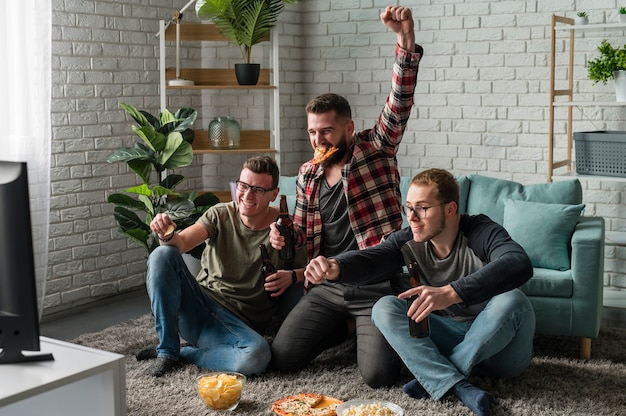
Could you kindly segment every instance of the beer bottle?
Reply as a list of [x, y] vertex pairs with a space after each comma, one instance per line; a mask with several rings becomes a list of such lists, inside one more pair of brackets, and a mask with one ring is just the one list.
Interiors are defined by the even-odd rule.
[[[260, 244], [259, 246], [261, 253], [262, 262], [261, 273], [264, 282], [266, 277], [277, 272], [277, 270], [273, 263], [272, 263], [270, 258], [266, 247], [264, 244]], [[272, 297], [270, 292], [266, 291], [269, 300], [273, 302], [278, 301], [278, 297]]]
[[295, 237], [293, 227], [293, 222], [290, 216], [285, 195], [280, 195], [280, 208], [279, 216], [276, 222], [276, 226], [281, 235], [284, 239], [285, 244], [279, 252], [280, 259], [285, 260], [290, 260], [294, 258], [295, 254]]
[[[409, 329], [411, 337], [420, 338], [424, 338], [429, 336], [429, 327], [428, 316], [419, 322], [415, 322], [411, 317], [408, 317], [409, 325]], [[412, 287], [416, 287], [420, 285], [419, 277], [417, 271], [417, 263], [413, 262], [408, 265], [409, 275], [409, 282]], [[407, 311], [413, 302], [418, 296], [414, 296], [407, 299]]]

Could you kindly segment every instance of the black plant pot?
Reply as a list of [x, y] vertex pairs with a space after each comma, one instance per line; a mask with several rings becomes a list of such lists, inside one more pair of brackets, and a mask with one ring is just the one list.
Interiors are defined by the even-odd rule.
[[235, 71], [237, 80], [240, 85], [257, 85], [259, 77], [260, 71], [260, 64], [235, 64]]

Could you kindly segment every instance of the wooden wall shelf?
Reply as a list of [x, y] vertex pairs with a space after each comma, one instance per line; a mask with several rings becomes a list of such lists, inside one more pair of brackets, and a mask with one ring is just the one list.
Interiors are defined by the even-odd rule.
[[[182, 23], [180, 26], [180, 37], [181, 41], [230, 41], [222, 35], [214, 24], [196, 23]], [[170, 24], [165, 31], [165, 40], [172, 41], [176, 40], [176, 24]], [[270, 41], [270, 36], [268, 35], [263, 38], [264, 41]]]
[[270, 147], [270, 131], [266, 130], [245, 130], [241, 131], [240, 142], [240, 147], [237, 149], [214, 149], [209, 146], [208, 130], [195, 130], [195, 135], [192, 147], [194, 154], [215, 154], [254, 153], [272, 153], [277, 151]]
[[[257, 85], [239, 85], [237, 81], [234, 68], [180, 68], [181, 78], [194, 81], [195, 85], [191, 86], [167, 86], [168, 89], [240, 89], [248, 90], [261, 89], [275, 89], [275, 86], [270, 85], [270, 70], [262, 67]], [[174, 68], [166, 69], [166, 80], [176, 79], [176, 71]]]

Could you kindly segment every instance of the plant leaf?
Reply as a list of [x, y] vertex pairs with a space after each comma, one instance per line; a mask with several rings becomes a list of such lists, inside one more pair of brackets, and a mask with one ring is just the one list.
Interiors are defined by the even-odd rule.
[[140, 160], [137, 159], [133, 160], [129, 160], [127, 163], [130, 168], [137, 173], [138, 176], [143, 180], [146, 185], [149, 185], [151, 180], [152, 168], [153, 165], [150, 160]]
[[130, 104], [120, 103], [119, 106], [125, 110], [140, 126], [144, 126], [150, 124], [146, 118], [143, 112], [140, 111]]
[[144, 209], [144, 204], [136, 199], [133, 198], [125, 194], [116, 193], [111, 195], [107, 198], [107, 202], [126, 207], [136, 209]]
[[138, 215], [131, 211], [125, 208], [117, 205], [114, 209], [114, 216], [118, 223], [121, 231], [126, 232], [132, 229], [138, 229], [148, 231], [150, 230], [148, 225], [138, 217]]
[[184, 176], [175, 174], [170, 174], [164, 179], [160, 182], [160, 185], [166, 188], [173, 189], [184, 180]]
[[188, 166], [193, 160], [193, 150], [192, 145], [182, 139], [182, 134], [175, 132], [169, 135], [177, 135], [179, 139], [175, 142], [179, 144], [177, 145], [174, 151], [167, 159], [163, 164], [167, 169], [172, 169], [180, 167]]

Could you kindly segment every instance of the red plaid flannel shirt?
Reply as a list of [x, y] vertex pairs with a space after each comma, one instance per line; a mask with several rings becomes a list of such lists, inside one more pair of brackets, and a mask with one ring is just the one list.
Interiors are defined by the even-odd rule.
[[[348, 203], [348, 216], [360, 249], [378, 244], [386, 235], [401, 228], [402, 220], [401, 207], [400, 178], [397, 166], [396, 154], [410, 115], [417, 78], [419, 62], [423, 54], [423, 49], [416, 45], [416, 52], [412, 53], [396, 45], [392, 79], [392, 88], [379, 119], [373, 128], [357, 133], [353, 144], [351, 160], [342, 168], [342, 183]], [[308, 161], [300, 167], [296, 185], [297, 195], [293, 221], [305, 229], [308, 257], [313, 258], [319, 254], [321, 245], [322, 225], [319, 203], [319, 190], [324, 169]]]

